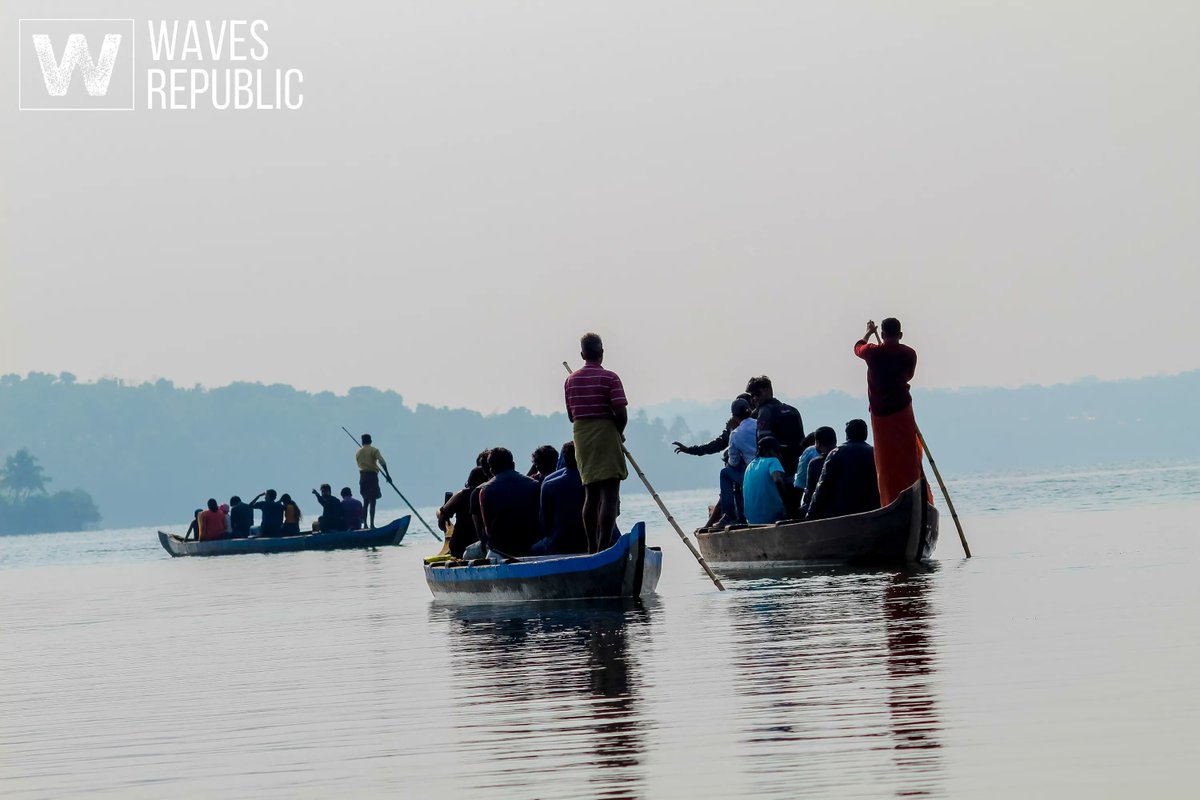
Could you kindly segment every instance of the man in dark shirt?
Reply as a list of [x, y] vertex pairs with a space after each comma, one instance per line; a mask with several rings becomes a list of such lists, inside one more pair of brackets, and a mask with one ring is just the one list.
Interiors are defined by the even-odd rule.
[[341, 491], [342, 521], [346, 530], [356, 530], [362, 527], [364, 519], [363, 512], [364, 508], [362, 503], [353, 497], [353, 491], [348, 487], [344, 487]]
[[318, 520], [318, 527], [321, 532], [338, 531], [346, 530], [342, 517], [343, 513], [340, 499], [332, 495], [331, 486], [327, 484], [321, 484], [320, 491], [312, 490], [313, 494], [321, 505], [323, 510]]
[[837, 439], [835, 430], [827, 426], [820, 426], [814, 433], [814, 445], [818, 455], [809, 461], [804, 482], [804, 488], [799, 510], [801, 515], [806, 515], [820, 478], [825, 460], [830, 452], [837, 447]]
[[[465, 487], [449, 497], [437, 513], [438, 526], [445, 532], [453, 523], [453, 532], [449, 539], [449, 553], [456, 558], [465, 558], [465, 550], [478, 542], [478, 529], [471, 513], [471, 499], [477, 491], [491, 476], [486, 467], [486, 459], [488, 451], [484, 451], [477, 460], [477, 465], [469, 474]], [[482, 551], [474, 554], [475, 558], [482, 557]]]
[[790, 481], [794, 479], [802, 449], [801, 445], [805, 437], [802, 418], [797, 409], [774, 398], [772, 381], [765, 375], [752, 378], [747, 383], [747, 393], [751, 395], [757, 421], [757, 437], [759, 441], [768, 436], [775, 438], [783, 449], [779, 459]]
[[846, 423], [846, 441], [834, 449], [825, 457], [819, 480], [813, 493], [807, 514], [807, 519], [818, 519], [865, 512], [880, 508], [880, 503], [873, 449], [866, 441], [868, 430], [867, 423], [859, 418]]
[[552, 445], [543, 445], [536, 448], [531, 457], [531, 466], [527, 474], [540, 484], [552, 473], [558, 469], [559, 453]]
[[545, 538], [533, 545], [532, 554], [539, 555], [585, 553], [589, 549], [582, 516], [584, 494], [583, 485], [578, 471], [573, 441], [563, 444], [562, 455], [565, 466], [547, 477], [542, 483], [540, 497], [540, 526]]
[[477, 500], [479, 514], [483, 522], [480, 540], [492, 561], [502, 562], [505, 556], [528, 556], [533, 545], [540, 538], [539, 519], [539, 500], [540, 486], [536, 481], [516, 471], [512, 453], [504, 447], [491, 448], [488, 458], [488, 465], [493, 477], [480, 488]]
[[253, 509], [248, 505], [243, 503], [239, 496], [233, 496], [229, 500], [231, 533], [231, 538], [248, 538], [253, 522]]
[[[271, 489], [253, 497], [249, 505], [251, 509], [260, 511], [262, 515], [259, 535], [263, 537], [276, 537], [281, 535], [284, 511], [283, 504], [277, 501], [277, 494], [275, 490]], [[260, 502], [260, 498], [266, 498]]]

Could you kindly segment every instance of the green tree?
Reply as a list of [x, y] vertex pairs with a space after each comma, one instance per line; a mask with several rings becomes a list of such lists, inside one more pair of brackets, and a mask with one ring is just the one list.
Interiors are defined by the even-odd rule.
[[14, 454], [7, 457], [3, 469], [0, 473], [0, 486], [17, 499], [23, 500], [33, 493], [45, 493], [45, 486], [51, 479], [45, 476], [42, 467], [37, 463], [37, 459], [26, 449], [22, 448]]

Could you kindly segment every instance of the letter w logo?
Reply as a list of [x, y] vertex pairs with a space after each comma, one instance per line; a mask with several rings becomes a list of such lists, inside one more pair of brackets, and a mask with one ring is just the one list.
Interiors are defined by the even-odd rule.
[[92, 60], [86, 37], [82, 34], [74, 33], [69, 36], [61, 61], [56, 61], [48, 34], [36, 34], [32, 37], [41, 68], [46, 88], [51, 96], [62, 97], [68, 93], [76, 66], [80, 67], [87, 92], [92, 97], [106, 96], [122, 38], [122, 34], [108, 34], [104, 36], [98, 63]]

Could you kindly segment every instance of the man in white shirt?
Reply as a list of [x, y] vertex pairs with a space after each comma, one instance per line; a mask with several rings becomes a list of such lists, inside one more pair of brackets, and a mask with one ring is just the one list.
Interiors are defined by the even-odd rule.
[[752, 415], [751, 403], [740, 397], [732, 401], [731, 414], [738, 424], [730, 433], [727, 466], [720, 471], [720, 500], [722, 516], [716, 525], [721, 526], [745, 522], [741, 488], [746, 467], [757, 455], [757, 424]]

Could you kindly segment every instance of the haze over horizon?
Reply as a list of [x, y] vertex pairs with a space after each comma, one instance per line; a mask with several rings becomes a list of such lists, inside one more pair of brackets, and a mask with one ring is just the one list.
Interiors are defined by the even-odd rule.
[[[0, 240], [0, 373], [46, 372], [209, 385], [249, 380], [340, 392], [358, 384], [395, 389], [413, 404], [550, 411], [561, 406], [562, 360], [577, 361], [580, 333], [599, 331], [636, 407], [683, 397], [722, 398], [763, 372], [789, 397], [863, 389], [863, 366], [849, 351], [868, 317], [899, 316], [921, 357], [916, 387], [1014, 386], [1173, 373], [1198, 367], [1191, 340], [1200, 248], [1200, 96], [1197, 4], [1167, 1], [1148, 8], [1071, 1], [1030, 7], [937, 1], [903, 8], [881, 3], [421, 4], [350, 0], [331, 15], [283, 4], [183, 3], [56, 3], [57, 16], [136, 18], [140, 64], [146, 19], [266, 19], [273, 60], [304, 69], [305, 106], [296, 112], [152, 112], [56, 114], [18, 112], [16, 70], [0, 75], [0, 164], [5, 180]], [[45, 5], [22, 0], [5, 5], [4, 24], [16, 35], [17, 18], [45, 16]]]
[[[343, 397], [355, 389], [371, 389], [383, 392], [394, 392], [402, 398], [405, 407], [413, 410], [422, 405], [475, 412], [486, 415], [502, 415], [512, 410], [523, 409], [535, 414], [543, 415], [563, 412], [561, 405], [535, 409], [527, 404], [517, 404], [500, 408], [479, 408], [449, 400], [435, 403], [424, 400], [412, 400], [403, 387], [387, 387], [362, 384], [339, 390], [305, 387], [278, 381], [274, 383], [312, 394], [327, 392]], [[1091, 375], [1068, 381], [1002, 386], [973, 385], [952, 387], [928, 387], [913, 385], [917, 394], [926, 391], [982, 391], [999, 389], [1050, 388], [1065, 386], [1075, 386], [1092, 382], [1106, 383], [1177, 377], [1200, 371], [1193, 369], [1105, 380]], [[743, 389], [739, 386], [731, 386], [729, 394], [705, 397], [674, 397], [630, 406], [635, 414], [640, 409], [648, 409], [651, 417], [674, 413], [673, 407], [702, 407], [726, 402]], [[262, 381], [248, 381], [236, 380], [210, 385], [196, 382], [190, 383], [174, 380], [166, 376], [154, 376], [145, 380], [129, 379], [111, 375], [88, 378], [67, 370], [67, 374], [84, 383], [94, 383], [105, 380], [116, 380], [129, 386], [166, 380], [176, 388], [186, 390], [198, 385], [205, 390], [221, 389], [237, 383], [272, 385]], [[779, 393], [782, 397], [800, 400], [817, 398], [834, 393], [866, 398], [865, 382], [857, 388], [841, 389], [832, 388], [803, 393], [790, 392], [785, 385]], [[34, 370], [58, 378], [62, 373]], [[18, 373], [0, 373], [2, 377]]]

